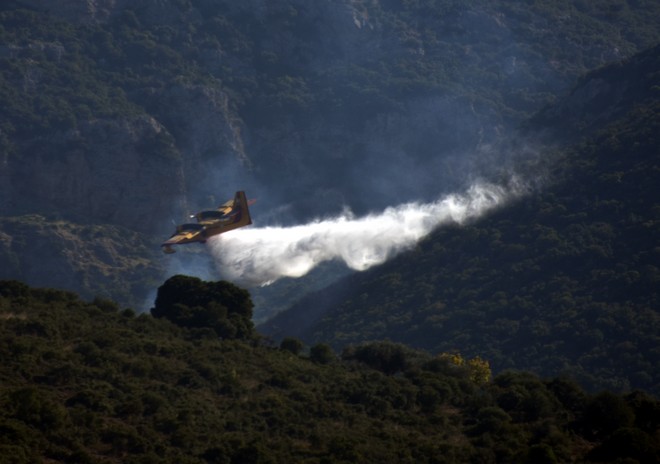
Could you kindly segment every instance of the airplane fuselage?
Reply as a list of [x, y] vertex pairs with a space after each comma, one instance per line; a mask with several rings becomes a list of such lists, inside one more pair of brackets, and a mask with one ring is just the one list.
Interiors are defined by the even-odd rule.
[[231, 200], [220, 207], [216, 210], [203, 211], [191, 216], [191, 218], [196, 218], [198, 222], [179, 225], [173, 235], [166, 241], [161, 244], [165, 253], [174, 253], [175, 251], [171, 246], [196, 242], [205, 243], [209, 237], [242, 227], [252, 223], [248, 207], [253, 201], [248, 202], [244, 192], [240, 191], [235, 194], [233, 202]]

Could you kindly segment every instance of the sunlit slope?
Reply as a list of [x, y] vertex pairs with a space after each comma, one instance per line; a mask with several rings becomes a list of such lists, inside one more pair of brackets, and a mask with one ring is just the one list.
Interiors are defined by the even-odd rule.
[[[585, 141], [563, 150], [550, 171], [545, 188], [469, 226], [439, 230], [416, 249], [362, 275], [358, 275], [313, 296], [263, 326], [263, 330], [278, 335], [299, 335], [310, 341], [326, 341], [338, 346], [351, 342], [385, 338], [436, 352], [455, 350], [490, 359], [495, 370], [511, 367], [534, 370], [545, 375], [566, 372], [592, 387], [622, 389], [640, 387], [657, 391], [660, 387], [660, 326], [659, 271], [660, 208], [657, 183], [660, 167], [657, 135], [660, 130], [660, 95], [650, 76], [658, 72], [659, 48], [638, 57], [646, 62], [644, 74], [622, 72], [619, 66], [603, 70], [585, 79], [579, 86], [594, 85], [593, 78], [613, 88], [638, 86], [635, 100], [617, 100], [619, 118], [593, 131], [563, 130], [564, 134]], [[583, 121], [591, 121], [603, 115], [584, 112]], [[640, 69], [639, 62], [632, 60], [622, 68]], [[562, 104], [570, 109], [570, 99]]]

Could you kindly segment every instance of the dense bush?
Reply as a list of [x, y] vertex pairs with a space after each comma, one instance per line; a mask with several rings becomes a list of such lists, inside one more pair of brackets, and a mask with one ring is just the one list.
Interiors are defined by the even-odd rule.
[[189, 328], [204, 328], [213, 330], [222, 338], [235, 339], [248, 339], [254, 337], [253, 325], [251, 320], [253, 305], [248, 292], [228, 282], [205, 282], [198, 278], [180, 275], [176, 275], [168, 279], [158, 290], [154, 308], [150, 311], [154, 317], [167, 319], [179, 326]]
[[[187, 328], [144, 314], [137, 317], [117, 309], [107, 300], [82, 301], [69, 292], [30, 288], [16, 281], [0, 281], [0, 451], [1, 462], [219, 462], [409, 462], [578, 462], [633, 458], [642, 463], [653, 462], [660, 450], [654, 438], [660, 430], [660, 401], [640, 391], [623, 396], [606, 392], [590, 396], [573, 383], [560, 379], [544, 381], [529, 373], [507, 372], [486, 383], [472, 378], [470, 362], [457, 353], [435, 357], [385, 341], [359, 345], [358, 358], [339, 360], [328, 345], [312, 345], [309, 357], [247, 341], [198, 336], [199, 328]], [[166, 285], [197, 301], [217, 298], [218, 287], [179, 276]], [[377, 359], [399, 359], [391, 369]], [[301, 342], [293, 339], [284, 344], [298, 350]]]

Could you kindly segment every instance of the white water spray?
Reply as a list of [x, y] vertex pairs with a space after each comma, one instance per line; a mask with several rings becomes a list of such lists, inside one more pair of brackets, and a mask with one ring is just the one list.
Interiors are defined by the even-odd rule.
[[441, 225], [452, 222], [461, 224], [467, 220], [477, 217], [501, 204], [515, 194], [517, 189], [506, 188], [486, 183], [476, 183], [463, 194], [452, 194], [428, 204], [408, 203], [388, 208], [381, 213], [356, 218], [348, 211], [335, 218], [315, 221], [309, 224], [287, 227], [252, 227], [229, 232], [211, 239], [208, 243], [223, 278], [251, 286], [269, 284], [282, 277], [301, 277], [324, 261], [341, 259], [352, 269], [362, 271], [385, 261], [401, 251], [411, 248], [422, 238]]

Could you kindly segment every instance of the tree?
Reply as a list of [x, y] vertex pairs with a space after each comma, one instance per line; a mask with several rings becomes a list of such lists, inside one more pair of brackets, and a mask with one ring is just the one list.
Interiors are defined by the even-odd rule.
[[587, 405], [583, 419], [583, 425], [585, 433], [589, 436], [596, 438], [601, 438], [606, 437], [618, 429], [632, 426], [634, 422], [634, 414], [632, 410], [626, 403], [623, 398], [611, 392], [606, 391], [596, 395]]
[[198, 278], [180, 275], [176, 275], [167, 280], [158, 290], [155, 306], [151, 310], [152, 315], [157, 318], [165, 318], [177, 325], [187, 328], [211, 328], [220, 336], [224, 338], [254, 338], [254, 327], [251, 320], [253, 307], [252, 301], [248, 292], [228, 282], [223, 281], [215, 282], [205, 282]]
[[335, 359], [335, 354], [330, 346], [323, 343], [319, 343], [311, 347], [310, 352], [310, 359], [314, 362], [318, 364], [328, 364]]
[[407, 352], [412, 351], [402, 344], [385, 341], [383, 342], [376, 342], [363, 345], [356, 347], [348, 347], [342, 354], [342, 358], [346, 360], [356, 360], [365, 364], [386, 374], [391, 375], [397, 372], [403, 371], [408, 367]]
[[303, 347], [303, 342], [295, 337], [285, 337], [280, 344], [280, 349], [284, 351], [288, 351], [296, 355], [299, 354]]
[[587, 457], [590, 460], [598, 462], [611, 462], [620, 459], [631, 458], [640, 463], [645, 464], [657, 463], [660, 458], [660, 447], [654, 438], [640, 429], [629, 427], [625, 427], [617, 430], [600, 445], [593, 449]]
[[529, 464], [553, 464], [558, 462], [557, 458], [553, 449], [549, 445], [545, 444], [537, 444], [530, 447], [527, 453], [527, 458], [525, 462]]
[[476, 357], [468, 360], [467, 364], [470, 371], [470, 379], [474, 382], [479, 385], [485, 384], [489, 382], [491, 378], [491, 371], [489, 362], [480, 358], [481, 357]]

